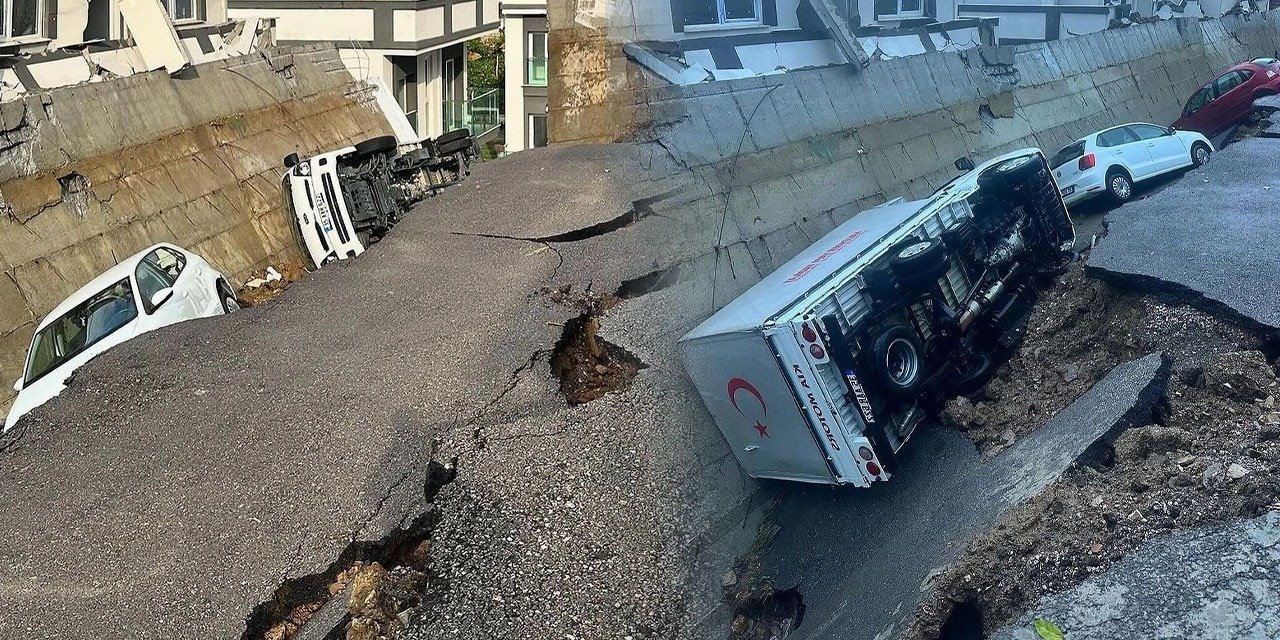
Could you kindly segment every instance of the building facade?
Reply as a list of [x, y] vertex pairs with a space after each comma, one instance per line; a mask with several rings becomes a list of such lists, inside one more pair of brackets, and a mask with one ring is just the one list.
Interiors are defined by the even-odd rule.
[[501, 10], [505, 40], [504, 60], [505, 128], [504, 150], [508, 153], [547, 145], [547, 97], [549, 49], [547, 7], [545, 0], [527, 0], [515, 3], [503, 3]]
[[228, 14], [233, 18], [274, 18], [279, 43], [331, 42], [337, 46], [346, 65], [358, 79], [380, 81], [390, 88], [420, 136], [433, 137], [457, 128], [468, 127], [478, 134], [498, 126], [502, 107], [499, 90], [473, 96], [468, 88], [466, 42], [496, 33], [501, 26], [499, 0], [228, 0]]

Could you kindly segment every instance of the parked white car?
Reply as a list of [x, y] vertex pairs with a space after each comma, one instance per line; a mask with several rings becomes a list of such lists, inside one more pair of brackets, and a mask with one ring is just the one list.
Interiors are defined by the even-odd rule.
[[1104, 194], [1121, 204], [1133, 197], [1135, 183], [1173, 171], [1206, 163], [1214, 151], [1212, 143], [1202, 134], [1192, 131], [1183, 131], [1148, 123], [1131, 123], [1107, 129], [1090, 135], [1059, 150], [1051, 160], [1055, 177], [1065, 202], [1070, 206], [1099, 194]]
[[26, 358], [23, 374], [13, 386], [18, 395], [6, 418], [4, 430], [10, 429], [19, 418], [59, 394], [74, 371], [86, 362], [116, 345], [148, 331], [189, 319], [234, 312], [240, 308], [227, 278], [199, 256], [173, 245], [161, 243], [144, 250], [120, 262], [82, 287], [52, 310], [37, 327]]

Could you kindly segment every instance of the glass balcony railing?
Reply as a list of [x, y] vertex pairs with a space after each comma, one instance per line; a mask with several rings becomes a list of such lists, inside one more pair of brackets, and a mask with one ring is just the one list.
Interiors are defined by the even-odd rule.
[[547, 86], [547, 58], [529, 58], [527, 61], [528, 68], [527, 73], [528, 84], [534, 86]]
[[445, 132], [463, 128], [469, 129], [473, 136], [480, 136], [502, 125], [504, 121], [504, 104], [501, 89], [481, 89], [472, 97], [465, 101], [446, 101], [443, 106], [444, 128]]

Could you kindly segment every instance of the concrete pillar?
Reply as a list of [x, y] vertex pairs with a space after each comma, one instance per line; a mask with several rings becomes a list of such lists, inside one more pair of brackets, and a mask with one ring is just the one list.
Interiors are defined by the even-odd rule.
[[523, 16], [509, 16], [504, 18], [503, 23], [505, 38], [504, 63], [504, 107], [506, 116], [504, 148], [507, 153], [527, 149], [526, 119], [523, 88], [526, 71], [526, 35]]

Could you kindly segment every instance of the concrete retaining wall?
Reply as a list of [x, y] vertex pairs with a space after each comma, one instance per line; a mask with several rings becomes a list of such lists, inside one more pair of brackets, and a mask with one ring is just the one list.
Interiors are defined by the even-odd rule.
[[59, 301], [119, 259], [159, 241], [170, 241], [200, 253], [234, 280], [273, 261], [299, 257], [279, 184], [282, 157], [290, 152], [313, 153], [390, 131], [384, 116], [372, 106], [372, 96], [356, 84], [332, 48], [308, 47], [281, 50], [197, 66], [191, 77], [176, 80], [158, 72], [56, 90], [0, 105], [0, 259], [5, 271], [0, 283], [0, 408], [7, 404], [35, 323]]
[[[922, 55], [875, 63], [858, 73], [845, 65], [757, 78], [651, 90], [640, 104], [652, 124], [641, 137], [702, 178], [708, 195], [663, 214], [683, 221], [683, 252], [698, 267], [687, 272], [708, 280], [718, 270], [715, 307], [719, 307], [833, 227], [858, 211], [895, 197], [922, 198], [957, 174], [953, 162], [966, 154], [977, 161], [1020, 147], [1038, 146], [1051, 152], [1090, 131], [1134, 120], [1171, 124], [1188, 96], [1216, 72], [1238, 61], [1280, 50], [1280, 11], [1207, 21], [1171, 20], [1040, 44]], [[731, 191], [725, 215], [725, 190]]]

